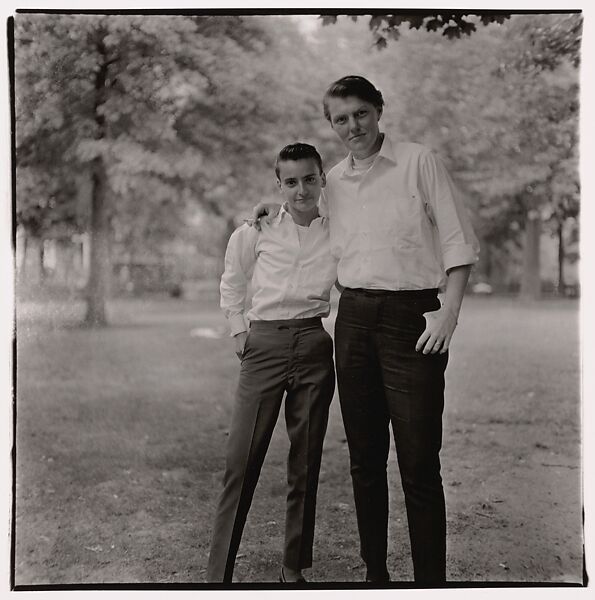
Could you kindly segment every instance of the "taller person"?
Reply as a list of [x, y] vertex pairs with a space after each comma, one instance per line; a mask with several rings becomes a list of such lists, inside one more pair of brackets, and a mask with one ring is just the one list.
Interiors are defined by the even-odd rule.
[[[450, 342], [457, 322], [471, 267], [478, 259], [479, 246], [463, 204], [442, 162], [431, 150], [419, 144], [402, 142], [379, 129], [384, 103], [381, 92], [366, 78], [348, 75], [331, 84], [323, 99], [324, 115], [349, 152], [347, 157], [329, 171], [321, 209], [329, 216], [331, 251], [338, 260], [338, 282], [342, 288], [335, 328], [335, 353], [341, 410], [349, 448], [351, 473], [362, 556], [367, 568], [366, 581], [376, 583], [391, 581], [387, 566], [389, 422], [393, 432], [406, 507], [415, 581], [421, 587], [441, 586], [446, 580], [446, 513], [440, 461], [445, 372]], [[437, 292], [444, 291], [441, 303]]]

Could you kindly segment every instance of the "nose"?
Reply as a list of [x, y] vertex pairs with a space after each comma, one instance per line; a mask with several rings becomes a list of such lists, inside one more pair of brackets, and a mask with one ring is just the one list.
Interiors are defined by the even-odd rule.
[[357, 120], [354, 116], [350, 116], [349, 119], [349, 127], [351, 131], [354, 131], [358, 129], [359, 127], [358, 121]]
[[305, 183], [300, 181], [298, 183], [298, 194], [301, 196], [303, 196], [306, 188], [305, 187]]

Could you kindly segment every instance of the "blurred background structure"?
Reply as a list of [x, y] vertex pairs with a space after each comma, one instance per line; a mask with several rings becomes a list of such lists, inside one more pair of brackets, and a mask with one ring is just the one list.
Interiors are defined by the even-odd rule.
[[99, 327], [109, 322], [109, 299], [122, 295], [154, 293], [191, 297], [195, 289], [216, 288], [228, 236], [259, 200], [277, 198], [272, 162], [283, 145], [299, 140], [317, 145], [328, 169], [343, 156], [343, 149], [322, 114], [321, 99], [329, 82], [353, 72], [370, 78], [383, 93], [387, 104], [381, 124], [407, 140], [427, 144], [441, 154], [465, 197], [482, 244], [481, 262], [475, 270], [470, 291], [537, 298], [544, 294], [577, 295], [579, 193], [578, 152], [579, 74], [582, 16], [575, 14], [460, 16], [429, 13], [423, 15], [295, 16], [17, 14], [14, 21], [16, 129], [16, 258], [18, 298], [65, 297], [85, 302], [85, 323]]

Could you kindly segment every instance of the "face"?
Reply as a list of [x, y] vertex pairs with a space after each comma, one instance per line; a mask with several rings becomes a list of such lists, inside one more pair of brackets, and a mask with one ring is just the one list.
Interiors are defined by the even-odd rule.
[[288, 206], [290, 214], [299, 214], [306, 215], [317, 211], [317, 206], [321, 190], [326, 184], [325, 174], [320, 172], [316, 159], [306, 158], [307, 159], [279, 161], [279, 176], [277, 182], [281, 192]]
[[349, 96], [345, 98], [335, 97], [329, 98], [327, 104], [331, 120], [331, 126], [344, 144], [353, 154], [358, 159], [366, 158], [375, 152], [380, 148], [379, 120], [382, 113], [375, 106], [354, 96]]

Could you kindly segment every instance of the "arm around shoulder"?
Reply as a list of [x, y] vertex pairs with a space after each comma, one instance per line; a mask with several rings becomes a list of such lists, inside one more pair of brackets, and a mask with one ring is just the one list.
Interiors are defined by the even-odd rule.
[[272, 203], [260, 202], [252, 209], [252, 218], [246, 223], [250, 226], [252, 226], [259, 231], [261, 227], [261, 219], [263, 219], [270, 223], [273, 218], [277, 216], [281, 208], [281, 204], [277, 203]]

